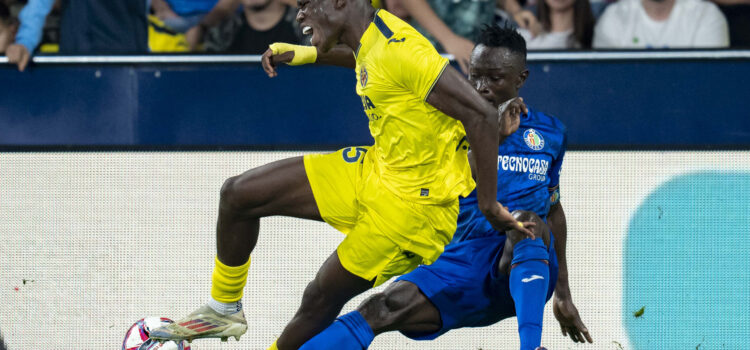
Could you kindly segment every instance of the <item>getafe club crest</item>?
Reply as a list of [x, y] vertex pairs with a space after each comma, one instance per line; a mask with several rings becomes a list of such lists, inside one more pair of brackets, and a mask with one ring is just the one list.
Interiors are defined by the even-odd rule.
[[366, 69], [363, 65], [360, 72], [360, 82], [362, 87], [366, 87], [365, 86], [368, 80], [368, 74]]
[[537, 151], [541, 150], [544, 146], [544, 140], [541, 134], [534, 129], [530, 128], [525, 131], [523, 135], [524, 140], [527, 146], [533, 150]]

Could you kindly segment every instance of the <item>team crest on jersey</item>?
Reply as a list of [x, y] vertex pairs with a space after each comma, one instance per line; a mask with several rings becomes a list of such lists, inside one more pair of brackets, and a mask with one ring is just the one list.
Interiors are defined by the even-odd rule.
[[368, 80], [368, 74], [366, 69], [363, 65], [360, 72], [360, 82], [362, 87], [366, 87], [365, 86]]
[[544, 146], [544, 140], [541, 134], [534, 129], [530, 128], [524, 132], [523, 137], [525, 142], [527, 146], [533, 150], [537, 151], [541, 150]]

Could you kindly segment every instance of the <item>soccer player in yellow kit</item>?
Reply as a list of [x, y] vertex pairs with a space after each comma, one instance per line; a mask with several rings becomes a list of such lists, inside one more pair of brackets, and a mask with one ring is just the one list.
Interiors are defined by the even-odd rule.
[[333, 322], [344, 304], [353, 297], [396, 276], [437, 260], [456, 228], [459, 196], [467, 196], [475, 186], [466, 156], [470, 142], [477, 164], [478, 207], [497, 230], [518, 229], [530, 236], [532, 223], [519, 223], [496, 199], [496, 149], [500, 135], [508, 136], [518, 128], [520, 114], [527, 110], [521, 99], [516, 99], [497, 110], [477, 93], [463, 77], [411, 26], [383, 10], [376, 11], [367, 0], [298, 0], [299, 11], [297, 17], [305, 34], [312, 34], [310, 47], [274, 43], [263, 58], [263, 65], [270, 77], [276, 76], [275, 64], [279, 62], [332, 64], [355, 68], [356, 83], [375, 143], [369, 147], [349, 147], [330, 154], [315, 154], [277, 161], [228, 179], [222, 187], [217, 232], [217, 254], [212, 281], [212, 297], [207, 304], [175, 323], [152, 331], [151, 337], [158, 340], [240, 337], [247, 329], [241, 301], [250, 262], [250, 253], [257, 242], [260, 217], [280, 215], [325, 221], [347, 235], [305, 290], [300, 308], [271, 349], [295, 349]]

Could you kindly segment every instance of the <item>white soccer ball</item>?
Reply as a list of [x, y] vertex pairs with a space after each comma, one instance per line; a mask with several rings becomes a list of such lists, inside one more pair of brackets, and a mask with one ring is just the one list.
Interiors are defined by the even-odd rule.
[[122, 346], [122, 350], [189, 350], [192, 348], [183, 341], [178, 344], [173, 341], [169, 341], [162, 344], [156, 341], [149, 339], [150, 330], [164, 326], [174, 322], [170, 319], [161, 317], [146, 317], [134, 323], [126, 333]]

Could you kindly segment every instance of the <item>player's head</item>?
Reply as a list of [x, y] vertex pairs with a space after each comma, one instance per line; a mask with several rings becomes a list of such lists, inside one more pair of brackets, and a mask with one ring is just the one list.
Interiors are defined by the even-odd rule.
[[524, 39], [514, 28], [491, 25], [483, 28], [478, 42], [473, 51], [471, 56], [469, 80], [479, 93], [496, 107], [511, 98], [518, 96], [518, 91], [523, 85], [529, 73], [526, 67], [526, 44]]
[[338, 43], [346, 26], [352, 19], [362, 15], [367, 10], [373, 11], [369, 0], [297, 0], [298, 8], [297, 19], [305, 35], [311, 34], [311, 44], [323, 52], [326, 52]]

